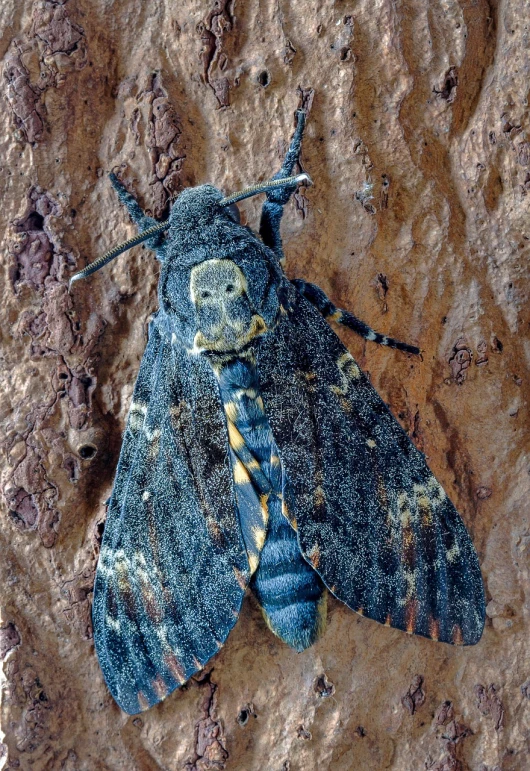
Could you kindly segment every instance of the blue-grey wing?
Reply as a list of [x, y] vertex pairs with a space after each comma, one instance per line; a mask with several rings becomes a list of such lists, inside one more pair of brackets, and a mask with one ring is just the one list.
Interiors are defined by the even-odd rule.
[[290, 307], [273, 334], [264, 338], [259, 349], [258, 365], [262, 396], [292, 495], [286, 503], [297, 524], [300, 549], [331, 591], [352, 609], [382, 623], [445, 642], [475, 644], [481, 637], [485, 616], [484, 591], [477, 555], [461, 518], [427, 465], [423, 454], [416, 449], [360, 369], [321, 315], [292, 287], [288, 290]]
[[207, 363], [171, 345], [152, 323], [133, 396], [109, 507], [94, 588], [93, 619], [95, 646], [108, 687], [121, 708], [132, 715], [153, 705], [201, 669], [222, 645], [237, 618], [250, 571], [237, 519], [225, 422], [215, 381]]

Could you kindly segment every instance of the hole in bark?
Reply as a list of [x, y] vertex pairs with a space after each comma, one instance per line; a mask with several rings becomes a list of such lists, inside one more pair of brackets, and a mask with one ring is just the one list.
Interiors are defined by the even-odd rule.
[[97, 454], [97, 449], [94, 445], [86, 444], [79, 447], [78, 452], [80, 457], [84, 460], [88, 460], [93, 458]]
[[335, 688], [334, 684], [330, 682], [327, 678], [325, 674], [323, 674], [317, 678], [314, 683], [314, 690], [320, 698], [327, 698], [331, 696], [335, 693]]
[[27, 218], [24, 224], [24, 229], [27, 231], [42, 231], [44, 223], [44, 217], [37, 212], [32, 212]]
[[270, 73], [266, 70], [264, 70], [258, 74], [257, 78], [257, 82], [263, 87], [267, 87], [270, 83], [271, 78], [270, 77]]
[[96, 526], [94, 536], [94, 541], [95, 539], [97, 546], [101, 546], [102, 541], [104, 532], [105, 522], [106, 521], [100, 521]]
[[258, 718], [254, 708], [253, 704], [249, 702], [245, 707], [241, 709], [238, 715], [237, 720], [238, 724], [242, 727], [246, 725], [251, 717]]
[[237, 720], [239, 724], [239, 725], [244, 726], [248, 723], [249, 715], [249, 711], [246, 709], [242, 709], [239, 714]]
[[497, 352], [502, 353], [504, 347], [502, 342], [495, 336], [492, 343], [492, 348]]

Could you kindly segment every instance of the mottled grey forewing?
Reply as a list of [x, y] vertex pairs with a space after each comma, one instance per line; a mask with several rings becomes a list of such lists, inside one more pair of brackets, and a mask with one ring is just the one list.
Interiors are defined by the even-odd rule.
[[237, 520], [225, 423], [215, 381], [208, 363], [198, 357], [190, 357], [181, 349], [170, 344], [153, 323], [135, 388], [108, 512], [94, 590], [93, 621], [96, 650], [108, 687], [122, 709], [132, 714], [154, 705], [205, 665], [221, 646], [237, 619], [248, 576], [248, 563]]
[[480, 640], [485, 618], [484, 590], [476, 553], [460, 516], [426, 464], [424, 455], [417, 450], [325, 320], [294, 288], [290, 289], [291, 310], [284, 316], [273, 334], [264, 338], [257, 353], [260, 382], [266, 410], [292, 492], [289, 503], [298, 526], [300, 549], [333, 593], [350, 608], [384, 624], [446, 642], [472, 644]]

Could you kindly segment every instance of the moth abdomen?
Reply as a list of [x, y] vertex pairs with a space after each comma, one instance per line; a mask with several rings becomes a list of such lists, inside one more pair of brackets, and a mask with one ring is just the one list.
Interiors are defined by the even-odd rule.
[[326, 590], [317, 573], [303, 558], [298, 545], [296, 533], [281, 512], [281, 501], [275, 495], [269, 501], [269, 526], [266, 540], [262, 550], [258, 568], [254, 574], [250, 585], [263, 611], [266, 622], [272, 631], [285, 642], [296, 650], [301, 651], [313, 644], [324, 631], [326, 620]]
[[217, 373], [226, 415], [239, 519], [253, 577], [250, 585], [262, 608], [267, 624], [274, 633], [299, 652], [310, 646], [321, 634], [325, 626], [326, 604], [325, 588], [316, 572], [302, 556], [295, 531], [282, 510], [283, 473], [277, 449], [261, 398], [256, 366], [249, 356], [246, 360], [236, 359], [218, 368]]

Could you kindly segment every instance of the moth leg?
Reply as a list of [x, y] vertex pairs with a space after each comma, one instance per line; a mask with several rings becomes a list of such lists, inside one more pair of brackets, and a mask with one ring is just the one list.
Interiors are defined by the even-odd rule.
[[[109, 177], [112, 184], [117, 193], [119, 200], [127, 209], [132, 220], [137, 226], [140, 233], [158, 224], [158, 221], [144, 213], [137, 201], [132, 194], [128, 192], [123, 184], [114, 173], [110, 173]], [[165, 237], [163, 232], [159, 233], [144, 242], [151, 249], [156, 251], [158, 259], [163, 260], [165, 256]]]
[[[282, 265], [285, 261], [280, 233], [280, 224], [283, 213], [283, 208], [296, 188], [295, 186], [281, 187], [268, 192], [262, 211], [259, 232], [264, 243], [274, 251]], [[297, 110], [297, 126], [292, 140], [280, 169], [271, 179], [275, 180], [291, 176], [299, 157], [306, 115], [303, 110]]]
[[305, 298], [315, 306], [326, 319], [331, 318], [336, 322], [349, 328], [365, 339], [383, 345], [413, 354], [419, 355], [421, 351], [418, 347], [399, 341], [376, 332], [364, 322], [348, 311], [339, 309], [334, 305], [321, 288], [313, 284], [300, 279], [295, 279], [291, 282]]

